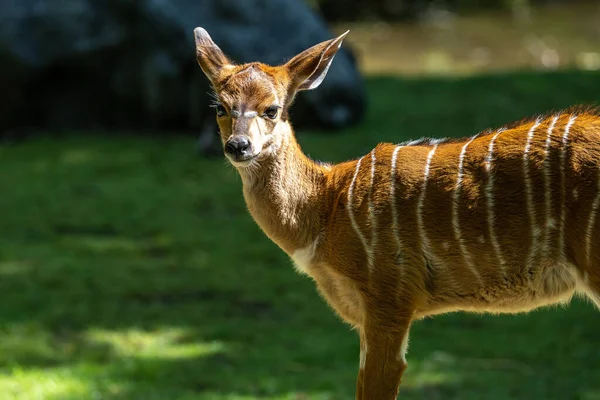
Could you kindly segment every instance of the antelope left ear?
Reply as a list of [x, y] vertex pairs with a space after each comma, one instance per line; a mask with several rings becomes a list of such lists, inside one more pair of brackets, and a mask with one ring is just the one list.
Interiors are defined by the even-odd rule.
[[218, 46], [213, 41], [207, 31], [203, 28], [197, 26], [194, 31], [197, 61], [204, 73], [213, 85], [214, 86], [219, 73], [222, 68], [231, 64], [229, 60]]
[[349, 31], [347, 31], [338, 37], [318, 44], [308, 49], [297, 55], [288, 62], [285, 65], [291, 78], [291, 88], [294, 92], [302, 90], [311, 90], [317, 88], [324, 79], [335, 56], [342, 44], [343, 40]]

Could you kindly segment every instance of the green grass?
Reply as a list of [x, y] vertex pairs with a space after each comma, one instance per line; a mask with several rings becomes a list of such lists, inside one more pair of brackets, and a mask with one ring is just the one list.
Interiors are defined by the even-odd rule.
[[[193, 139], [167, 135], [157, 138], [116, 135], [103, 137], [71, 134], [44, 137], [0, 148], [0, 230], [2, 237], [0, 248], [0, 399], [173, 399], [353, 399], [358, 359], [358, 338], [324, 305], [309, 279], [296, 274], [286, 256], [259, 231], [244, 208], [239, 177], [220, 159], [199, 159], [194, 152]], [[526, 315], [497, 317], [457, 314], [436, 317], [417, 323], [412, 332], [408, 366], [401, 399], [563, 399], [600, 400], [600, 315], [588, 304], [577, 300], [567, 309], [546, 309]], [[364, 154], [379, 141], [398, 141], [425, 136], [462, 136], [535, 113], [580, 102], [599, 101], [600, 74], [570, 72], [546, 75], [521, 74], [460, 80], [405, 81], [382, 78], [369, 80], [370, 106], [364, 125], [339, 133], [300, 133], [300, 142], [314, 158], [336, 161]]]

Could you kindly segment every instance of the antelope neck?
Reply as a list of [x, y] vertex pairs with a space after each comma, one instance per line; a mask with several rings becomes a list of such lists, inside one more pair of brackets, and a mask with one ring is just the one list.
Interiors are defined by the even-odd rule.
[[243, 193], [249, 212], [266, 235], [289, 255], [298, 249], [313, 243], [323, 225], [326, 179], [324, 168], [308, 158], [302, 151], [295, 139], [291, 126], [288, 125], [290, 131], [283, 135], [280, 146], [275, 152], [252, 169], [239, 169], [243, 184]]

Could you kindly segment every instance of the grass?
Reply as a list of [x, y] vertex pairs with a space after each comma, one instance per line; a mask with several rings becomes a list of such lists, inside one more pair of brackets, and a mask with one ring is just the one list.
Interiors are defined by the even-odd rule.
[[[193, 139], [167, 135], [157, 138], [116, 135], [111, 136], [66, 134], [42, 137], [0, 149], [0, 231], [2, 235], [0, 251], [0, 399], [171, 399], [247, 399], [353, 399], [358, 359], [358, 338], [325, 306], [309, 280], [296, 274], [286, 256], [259, 231], [244, 208], [239, 177], [220, 159], [199, 159], [194, 153]], [[459, 314], [440, 316], [417, 323], [412, 330], [409, 363], [401, 399], [499, 399], [600, 400], [600, 317], [590, 304], [577, 300], [567, 309], [545, 309], [526, 315], [497, 317]], [[378, 141], [397, 141], [424, 136], [463, 136], [534, 113], [578, 103], [599, 101], [600, 73], [567, 72], [539, 75], [525, 73], [458, 80], [432, 80], [369, 79], [371, 103], [363, 125], [338, 134], [303, 131], [299, 138], [306, 151], [316, 158], [337, 161], [367, 153]]]

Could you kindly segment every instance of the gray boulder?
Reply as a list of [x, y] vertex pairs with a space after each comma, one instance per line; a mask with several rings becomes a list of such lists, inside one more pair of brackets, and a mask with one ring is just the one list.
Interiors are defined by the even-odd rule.
[[[196, 64], [192, 31], [197, 25], [206, 28], [217, 43], [236, 62], [260, 61], [270, 64], [279, 64], [306, 48], [333, 36], [322, 19], [300, 0], [5, 0], [0, 3], [0, 87], [4, 95], [4, 112], [0, 118], [0, 132], [23, 128], [46, 130], [80, 129], [161, 130], [202, 132], [203, 147], [212, 147], [216, 138], [214, 118], [208, 106], [210, 99], [208, 82]], [[353, 124], [361, 119], [366, 104], [363, 83], [350, 52], [344, 48], [337, 56], [325, 81], [318, 90], [301, 94], [292, 110], [293, 120], [297, 126], [312, 126], [335, 129]]]

